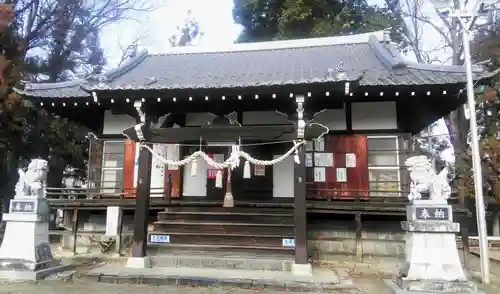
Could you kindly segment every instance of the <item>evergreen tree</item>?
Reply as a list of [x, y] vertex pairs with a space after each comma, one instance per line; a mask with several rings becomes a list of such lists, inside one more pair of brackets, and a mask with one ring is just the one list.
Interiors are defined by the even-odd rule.
[[392, 15], [384, 8], [368, 5], [366, 0], [351, 0], [345, 1], [325, 0], [234, 0], [233, 17], [236, 23], [243, 26], [243, 31], [238, 42], [253, 42], [274, 40], [319, 37], [354, 34], [376, 31], [388, 28], [393, 22]]
[[[146, 7], [141, 0], [108, 0], [100, 1], [54, 0], [39, 1], [25, 0], [15, 0], [13, 6], [13, 21], [8, 34], [2, 34], [2, 48], [9, 66], [5, 70], [10, 80], [1, 87], [13, 97], [20, 98], [12, 91], [15, 85], [20, 86], [21, 77], [27, 82], [56, 82], [69, 80], [101, 72], [105, 62], [99, 40], [99, 31], [107, 25], [135, 17], [137, 13], [150, 11], [153, 7]], [[2, 125], [8, 125], [10, 129], [17, 130], [16, 136], [0, 135], [0, 142], [6, 142], [8, 148], [4, 148], [7, 153], [2, 155], [0, 160], [9, 160], [10, 165], [2, 164], [0, 168], [2, 175], [17, 176], [15, 169], [31, 158], [38, 157], [49, 159], [48, 186], [61, 187], [64, 173], [69, 170], [74, 171], [67, 176], [85, 177], [88, 144], [85, 140], [86, 129], [70, 120], [55, 116], [40, 109], [24, 107], [19, 100], [19, 110], [11, 118], [2, 119]], [[9, 198], [12, 194], [14, 181], [8, 182], [4, 176], [0, 186], [4, 192], [3, 196]], [[6, 116], [5, 108], [11, 108], [14, 104], [2, 98], [0, 105], [1, 116]], [[9, 70], [15, 63], [17, 71]], [[5, 50], [8, 45], [16, 49]], [[19, 143], [12, 138], [19, 138]], [[17, 144], [14, 149], [13, 142]], [[12, 122], [18, 120], [18, 124]]]
[[10, 197], [15, 179], [12, 175], [16, 175], [17, 161], [22, 149], [22, 140], [25, 123], [25, 109], [19, 96], [14, 90], [14, 87], [20, 86], [21, 75], [23, 56], [23, 49], [16, 34], [15, 26], [11, 25], [11, 21], [13, 16], [11, 4], [0, 4], [0, 176], [2, 180], [0, 187], [2, 211], [8, 209], [7, 201]]
[[[491, 86], [486, 87], [482, 86], [476, 88], [476, 114], [480, 139], [480, 149], [482, 161], [483, 183], [484, 195], [489, 196], [497, 201], [500, 201], [500, 96], [498, 91], [500, 87], [500, 81], [499, 77], [495, 77]], [[479, 27], [474, 39], [471, 43], [471, 54], [474, 61], [484, 64], [492, 71], [500, 68], [500, 19], [498, 14], [492, 13], [487, 24]], [[460, 154], [461, 159], [466, 163], [466, 167], [460, 169], [462, 178], [464, 179], [465, 191], [468, 195], [474, 195], [474, 186], [473, 175], [470, 167], [472, 166], [471, 153], [470, 147]], [[466, 139], [470, 146], [470, 133]]]

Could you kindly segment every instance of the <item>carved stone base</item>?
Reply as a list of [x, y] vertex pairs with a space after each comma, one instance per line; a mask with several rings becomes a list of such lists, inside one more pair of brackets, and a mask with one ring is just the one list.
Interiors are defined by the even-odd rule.
[[473, 293], [480, 294], [484, 294], [482, 291], [478, 290], [474, 283], [470, 282], [466, 285], [460, 283], [450, 284], [443, 283], [440, 281], [427, 281], [420, 285], [416, 282], [412, 285], [406, 285], [402, 287], [392, 280], [388, 279], [383, 281], [393, 294], [434, 294], [439, 293], [468, 294]]
[[407, 232], [406, 249], [406, 255], [405, 262], [398, 275], [408, 280], [413, 280], [417, 281], [424, 280], [463, 281], [467, 280], [466, 276], [463, 270], [456, 245], [455, 233], [431, 233]]
[[396, 277], [394, 282], [401, 288], [410, 291], [420, 292], [443, 293], [457, 293], [455, 292], [464, 293], [476, 293], [478, 288], [476, 284], [465, 280], [446, 281], [444, 280], [433, 280], [429, 279], [423, 280], [410, 280], [406, 278], [402, 277]]
[[477, 293], [477, 285], [468, 281], [460, 260], [456, 243], [455, 233], [460, 231], [459, 224], [453, 222], [451, 206], [430, 201], [419, 201], [407, 207], [407, 221], [401, 223], [402, 227], [406, 232], [405, 262], [393, 282], [401, 290], [413, 292], [442, 293]]
[[56, 261], [49, 264], [46, 264], [39, 269], [35, 270], [22, 269], [22, 262], [20, 262], [21, 265], [19, 267], [19, 263], [14, 263], [4, 266], [0, 267], [0, 280], [23, 281], [36, 281], [44, 278], [50, 275], [65, 271], [71, 269], [71, 265], [66, 265], [60, 264]]
[[8, 279], [35, 280], [45, 275], [65, 269], [57, 260], [54, 260], [49, 243], [48, 207], [46, 198], [37, 199], [30, 197], [22, 198], [18, 198], [11, 200], [9, 213], [4, 215], [3, 220], [6, 221], [6, 226], [3, 241], [0, 247], [0, 278]]

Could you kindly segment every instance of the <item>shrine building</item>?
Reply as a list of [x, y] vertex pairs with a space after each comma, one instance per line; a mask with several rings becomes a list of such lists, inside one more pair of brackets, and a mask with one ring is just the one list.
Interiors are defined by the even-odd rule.
[[[68, 82], [27, 84], [18, 92], [39, 107], [74, 120], [90, 128], [97, 137], [91, 139], [87, 189], [48, 189], [52, 208], [98, 214], [109, 206], [121, 206], [133, 219], [128, 228], [133, 233], [131, 256], [141, 258], [152, 252], [178, 252], [194, 248], [221, 251], [235, 250], [277, 254], [294, 258], [296, 265], [308, 264], [312, 254], [307, 242], [312, 215], [345, 216], [353, 217], [355, 240], [353, 254], [359, 255], [363, 215], [375, 215], [380, 218], [390, 215], [404, 215], [409, 178], [403, 162], [411, 154], [412, 136], [466, 102], [464, 67], [418, 64], [405, 60], [382, 31], [360, 35], [240, 44], [219, 48], [192, 47], [174, 48], [163, 54], [151, 54], [146, 51], [138, 52], [116, 69], [103, 74]], [[473, 67], [473, 78], [478, 83], [488, 83], [492, 74], [478, 67]], [[224, 165], [230, 155], [242, 152], [250, 157]], [[455, 198], [454, 207], [460, 211], [460, 201]], [[206, 156], [193, 159], [192, 154]], [[313, 220], [317, 224], [324, 216]]]

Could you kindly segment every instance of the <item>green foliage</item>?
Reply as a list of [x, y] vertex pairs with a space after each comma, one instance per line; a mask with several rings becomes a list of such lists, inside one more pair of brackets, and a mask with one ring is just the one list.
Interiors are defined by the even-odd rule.
[[[493, 78], [491, 86], [476, 92], [476, 114], [480, 139], [480, 151], [482, 163], [482, 170], [484, 191], [484, 195], [494, 199], [498, 202], [500, 201], [500, 97], [499, 93], [500, 85], [500, 81], [498, 76]], [[479, 27], [474, 39], [471, 43], [471, 54], [474, 62], [481, 62], [489, 67], [489, 70], [498, 70], [500, 66], [500, 20], [497, 13], [490, 18], [492, 21], [489, 26]], [[465, 162], [466, 166], [462, 168], [462, 175], [463, 185], [467, 195], [474, 195], [474, 184], [472, 171], [471, 169], [472, 165], [471, 150], [467, 149], [460, 157]]]
[[14, 91], [14, 87], [22, 88], [21, 79], [32, 82], [56, 82], [69, 80], [101, 72], [105, 63], [104, 56], [99, 40], [100, 29], [104, 26], [130, 17], [139, 10], [145, 11], [149, 8], [139, 5], [141, 0], [111, 0], [86, 2], [71, 0], [50, 0], [44, 1], [18, 0], [13, 2], [14, 18], [8, 30], [0, 35], [0, 45], [2, 52], [0, 59], [0, 98], [0, 175], [2, 179], [0, 186], [0, 192], [6, 199], [10, 198], [17, 175], [16, 169], [32, 158], [39, 157], [49, 159], [49, 186], [61, 186], [64, 173], [71, 167], [71, 175], [80, 178], [85, 177], [88, 144], [85, 137], [87, 130], [71, 120], [55, 116], [42, 110], [25, 107], [19, 96]]
[[[19, 86], [21, 75], [23, 55], [19, 53], [23, 51], [19, 39], [12, 26], [0, 28], [0, 129], [0, 177], [2, 181], [0, 185], [1, 200], [2, 210], [6, 209], [5, 197], [10, 198], [10, 194], [12, 190], [14, 180], [13, 175], [17, 166], [17, 158], [22, 146], [22, 139], [25, 123], [25, 109], [19, 96], [14, 90], [14, 87]], [[0, 17], [5, 17], [7, 6], [0, 6]]]
[[25, 78], [34, 81], [56, 82], [63, 81], [101, 72], [105, 63], [103, 51], [100, 45], [99, 36], [99, 27], [91, 25], [91, 21], [96, 15], [91, 13], [81, 5], [79, 1], [60, 1], [55, 3], [51, 11], [46, 12], [52, 14], [51, 23], [53, 24], [45, 30], [46, 35], [37, 37], [34, 41], [39, 45], [36, 48], [37, 51], [43, 50], [47, 55], [31, 54], [29, 50], [25, 61]]
[[335, 1], [331, 0], [234, 0], [233, 17], [236, 23], [243, 26], [243, 31], [237, 42], [253, 42], [286, 39], [290, 39], [344, 35], [369, 32], [385, 29], [389, 27], [393, 21], [392, 15], [384, 8], [368, 5], [366, 0]]
[[49, 165], [48, 184], [51, 188], [61, 186], [63, 176], [69, 176], [81, 179], [85, 178], [86, 166], [88, 155], [88, 151], [87, 130], [68, 119], [52, 115], [44, 110], [33, 109], [29, 109], [26, 117], [27, 123], [23, 140], [24, 147], [21, 161], [25, 166], [31, 158], [47, 158]]

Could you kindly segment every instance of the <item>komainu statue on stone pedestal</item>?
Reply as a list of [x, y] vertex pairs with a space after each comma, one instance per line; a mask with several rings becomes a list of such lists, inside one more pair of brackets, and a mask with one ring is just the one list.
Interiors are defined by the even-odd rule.
[[427, 192], [429, 195], [430, 200], [442, 202], [446, 202], [451, 194], [451, 188], [448, 182], [447, 175], [448, 177], [448, 167], [444, 167], [439, 174], [437, 174], [427, 156], [420, 155], [408, 158], [405, 162], [405, 164], [410, 172], [410, 177], [411, 181], [410, 186], [410, 194], [407, 196], [410, 201], [422, 199], [422, 193]]
[[32, 159], [28, 166], [26, 173], [21, 169], [18, 170], [19, 175], [19, 179], [15, 187], [15, 198], [29, 197], [40, 198], [45, 198], [45, 186], [47, 177], [48, 167], [48, 161], [41, 159]]

